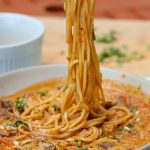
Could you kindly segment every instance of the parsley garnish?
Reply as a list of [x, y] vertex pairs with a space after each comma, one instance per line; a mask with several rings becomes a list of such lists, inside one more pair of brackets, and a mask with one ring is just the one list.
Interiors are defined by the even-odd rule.
[[14, 125], [14, 124], [10, 122], [5, 124], [8, 126], [13, 130], [17, 130], [17, 129]]
[[118, 131], [123, 132], [131, 132], [134, 127], [134, 124], [130, 123], [128, 124], [122, 128], [119, 128]]
[[121, 61], [121, 58], [123, 60], [126, 56], [126, 54], [122, 51], [121, 50], [121, 49], [113, 47], [107, 47], [109, 48], [105, 48], [102, 53], [100, 53], [99, 57], [99, 61], [102, 62], [103, 62], [107, 59], [109, 58], [116, 57], [117, 61]]
[[76, 142], [78, 147], [82, 146], [81, 145], [81, 140], [77, 139], [79, 140], [75, 140], [75, 142]]
[[121, 136], [114, 136], [114, 139], [119, 140], [119, 141], [123, 139], [123, 137]]
[[148, 45], [147, 48], [148, 51], [150, 51], [150, 45]]
[[135, 114], [138, 110], [138, 108], [134, 107], [132, 108], [131, 108], [130, 112]]
[[24, 122], [20, 120], [16, 120], [14, 123], [14, 126], [17, 127], [22, 124], [23, 126], [24, 124], [27, 128], [29, 126]]
[[24, 128], [29, 129], [27, 123], [24, 123], [26, 122], [19, 120], [15, 120], [17, 121], [7, 123], [7, 127], [8, 125], [11, 129], [16, 130], [17, 130], [17, 129], [19, 125], [23, 125]]
[[54, 111], [59, 112], [60, 112], [61, 109], [60, 106], [61, 105], [55, 104], [51, 106], [54, 108]]
[[46, 90], [39, 90], [41, 91], [37, 91], [37, 95], [38, 93], [42, 98], [42, 96], [46, 96], [48, 93], [48, 91]]
[[110, 32], [105, 34], [101, 37], [96, 38], [96, 42], [99, 43], [112, 43], [116, 41], [117, 40], [116, 33], [115, 31], [110, 31]]
[[133, 60], [140, 60], [144, 58], [145, 56], [137, 51], [133, 51], [132, 53], [128, 53], [127, 50], [122, 47], [114, 47], [110, 46], [112, 47], [107, 47], [103, 49], [101, 53], [99, 55], [99, 60], [102, 64], [103, 63], [107, 60], [112, 62], [112, 61], [117, 63], [121, 65], [121, 64], [126, 63], [128, 63], [132, 61]]
[[122, 105], [122, 96], [119, 96], [117, 100], [118, 105]]
[[17, 98], [16, 102], [16, 106], [17, 110], [21, 113], [24, 111], [24, 107], [26, 103], [26, 99], [24, 98]]

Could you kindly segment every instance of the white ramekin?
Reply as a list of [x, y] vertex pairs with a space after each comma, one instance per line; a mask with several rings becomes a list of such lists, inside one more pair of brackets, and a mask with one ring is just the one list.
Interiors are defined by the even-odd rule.
[[22, 14], [10, 13], [0, 13], [0, 74], [16, 69], [29, 66], [39, 65], [40, 63], [41, 50], [42, 42], [44, 31], [44, 26], [41, 22], [34, 18]]

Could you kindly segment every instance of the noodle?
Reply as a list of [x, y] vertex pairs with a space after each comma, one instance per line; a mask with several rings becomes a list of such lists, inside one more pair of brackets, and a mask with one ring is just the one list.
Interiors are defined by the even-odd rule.
[[[150, 111], [150, 97], [142, 93], [142, 91], [138, 88], [132, 88], [128, 85], [120, 84], [118, 85], [116, 81], [110, 81], [106, 82], [107, 87], [102, 88], [102, 75], [99, 71], [99, 63], [94, 42], [94, 33], [93, 29], [94, 25], [94, 20], [95, 0], [65, 0], [66, 22], [66, 41], [68, 45], [68, 71], [66, 79], [63, 86], [61, 82], [59, 89], [53, 86], [48, 90], [47, 94], [43, 93], [39, 96], [37, 89], [33, 91], [21, 94], [21, 97], [16, 94], [17, 101], [13, 104], [14, 109], [12, 111], [9, 107], [9, 103], [4, 105], [4, 103], [0, 98], [0, 123], [5, 122], [0, 127], [0, 150], [1, 148], [1, 143], [9, 146], [14, 145], [10, 148], [17, 149], [24, 149], [22, 150], [30, 149], [41, 150], [45, 149], [60, 150], [98, 150], [107, 149], [111, 150], [128, 149], [135, 149], [149, 142], [150, 142], [150, 129], [149, 125]], [[16, 102], [18, 103], [18, 98], [22, 100], [19, 104], [19, 109], [16, 108]], [[3, 110], [1, 105], [5, 106], [7, 108]], [[145, 99], [146, 103], [141, 100]], [[106, 84], [104, 80], [103, 85]], [[53, 79], [50, 83], [53, 83]], [[1, 121], [1, 117], [4, 121]], [[11, 98], [14, 99], [13, 95]], [[5, 132], [6, 129], [8, 133]]]
[[[101, 127], [102, 124], [112, 125], [113, 124], [116, 126], [122, 122], [128, 119], [132, 116], [129, 112], [120, 107], [119, 109], [124, 112], [125, 110], [126, 114], [123, 118], [113, 121], [108, 119], [114, 114], [113, 110], [118, 108], [114, 108], [107, 110], [105, 107], [106, 103], [104, 95], [102, 88], [102, 76], [99, 71], [99, 63], [94, 43], [93, 36], [94, 16], [95, 0], [65, 0], [66, 20], [66, 40], [68, 44], [68, 73], [67, 77], [66, 82], [63, 88], [51, 98], [44, 101], [40, 101], [38, 104], [27, 107], [23, 113], [21, 118], [28, 122], [31, 131], [34, 135], [43, 136], [55, 139], [62, 140], [72, 137], [73, 140], [78, 139], [86, 143], [94, 141], [98, 143], [99, 142], [105, 142], [109, 139], [101, 138], [103, 130]], [[57, 102], [57, 98], [61, 98], [61, 110], [58, 114], [53, 114], [47, 107], [51, 107], [53, 102]], [[63, 93], [63, 99], [61, 95], [62, 95]]]

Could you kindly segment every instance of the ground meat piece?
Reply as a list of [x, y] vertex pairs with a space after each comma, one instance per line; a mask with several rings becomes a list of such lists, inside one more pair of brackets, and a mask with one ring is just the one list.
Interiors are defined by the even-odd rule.
[[13, 113], [13, 109], [11, 101], [3, 99], [4, 100], [1, 100], [0, 104], [1, 102], [1, 107], [7, 110], [8, 112]]
[[5, 120], [9, 119], [11, 116], [11, 114], [7, 111], [4, 109], [0, 108], [0, 116]]
[[112, 143], [104, 143], [101, 145], [102, 149], [103, 150], [107, 150], [109, 148], [113, 147], [115, 145]]
[[1, 100], [0, 101], [0, 116], [4, 119], [6, 120], [12, 117], [13, 115], [13, 109], [11, 101], [3, 99]]

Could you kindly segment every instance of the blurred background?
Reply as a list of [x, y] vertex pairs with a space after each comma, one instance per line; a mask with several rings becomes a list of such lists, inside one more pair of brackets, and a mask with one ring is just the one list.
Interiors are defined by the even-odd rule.
[[[150, 0], [96, 0], [96, 17], [101, 18], [108, 18], [117, 19], [121, 18], [128, 19], [150, 19]], [[31, 15], [42, 16], [64, 16], [63, 7], [63, 0], [0, 0], [0, 11], [4, 11], [13, 12], [23, 13]]]
[[[95, 21], [96, 47], [100, 62], [102, 66], [107, 67], [123, 70], [137, 74], [145, 76], [150, 76], [150, 67], [148, 67], [150, 63], [150, 4], [150, 0], [96, 0]], [[44, 24], [45, 28], [44, 42], [43, 42], [41, 62], [42, 64], [63, 63], [67, 63], [66, 59], [67, 53], [67, 46], [65, 43], [65, 14], [63, 8], [64, 0], [0, 0], [0, 12], [12, 12], [21, 13], [33, 16], [40, 20]]]

